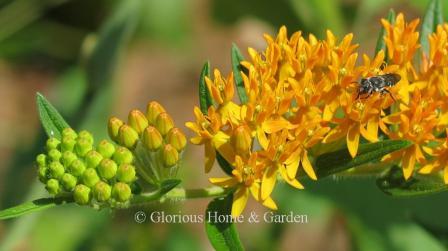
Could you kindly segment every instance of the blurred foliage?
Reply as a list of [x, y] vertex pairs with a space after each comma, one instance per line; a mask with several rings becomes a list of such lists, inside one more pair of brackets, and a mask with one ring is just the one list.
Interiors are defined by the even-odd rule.
[[[123, 1], [15, 0], [0, 0], [0, 58], [12, 64], [30, 64], [40, 68], [56, 69], [58, 73], [57, 85], [48, 90], [55, 104], [72, 125], [92, 130], [101, 137], [105, 135], [104, 122], [115, 94], [111, 85], [105, 86], [113, 81], [111, 67], [101, 78], [99, 87], [93, 88], [84, 67], [82, 49], [86, 42], [86, 36], [104, 29], [106, 20], [123, 10]], [[374, 180], [356, 179], [334, 181], [329, 177], [317, 183], [307, 183], [305, 191], [297, 191], [283, 185], [274, 192], [282, 211], [308, 214], [309, 224], [325, 224], [336, 214], [342, 214], [350, 234], [352, 250], [398, 251], [429, 250], [445, 250], [448, 229], [447, 194], [437, 194], [420, 198], [389, 198], [378, 190]], [[301, 30], [323, 37], [327, 28], [332, 29], [338, 36], [350, 31], [356, 33], [356, 42], [372, 42], [372, 53], [376, 37], [371, 37], [371, 28], [380, 29], [378, 18], [386, 16], [387, 11], [392, 7], [398, 12], [408, 12], [421, 17], [430, 0], [391, 1], [385, 0], [322, 0], [289, 0], [285, 1], [253, 0], [244, 1], [230, 0], [209, 0], [210, 10], [197, 10], [193, 0], [175, 0], [171, 1], [149, 0], [143, 2], [138, 11], [134, 12], [138, 27], [132, 38], [156, 41], [170, 48], [185, 47], [194, 35], [193, 17], [197, 11], [208, 12], [218, 29], [220, 24], [232, 27], [245, 18], [254, 18], [269, 24], [275, 29], [281, 25], [286, 25], [290, 31]], [[7, 234], [1, 237], [2, 250], [8, 250], [25, 240], [33, 250], [197, 250], [204, 249], [203, 241], [188, 226], [171, 224], [159, 225], [137, 224], [132, 220], [135, 209], [115, 212], [104, 211], [100, 212], [75, 206], [66, 206], [7, 222], [4, 226]], [[4, 193], [0, 196], [2, 208], [18, 203], [24, 199], [34, 199], [44, 192], [31, 185], [35, 175], [31, 164], [45, 137], [42, 129], [35, 141], [25, 148], [17, 149], [10, 166], [5, 173]], [[242, 240], [248, 250], [279, 250], [282, 243], [282, 234], [289, 230], [290, 225], [271, 224], [257, 232], [240, 232]], [[181, 205], [163, 205], [168, 210], [177, 210]], [[448, 4], [443, 2], [444, 15], [448, 17]], [[109, 61], [103, 58], [97, 62]], [[28, 190], [32, 191], [24, 198]]]

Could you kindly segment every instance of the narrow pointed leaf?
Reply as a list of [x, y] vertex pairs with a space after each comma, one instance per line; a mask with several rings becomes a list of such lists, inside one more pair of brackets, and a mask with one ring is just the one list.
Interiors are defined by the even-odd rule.
[[65, 203], [70, 203], [74, 201], [70, 199], [62, 197], [56, 198], [43, 198], [24, 203], [17, 206], [13, 207], [0, 211], [0, 220], [3, 220], [13, 218], [24, 215], [30, 213], [39, 211], [61, 205]]
[[208, 113], [208, 109], [213, 103], [208, 89], [205, 80], [205, 76], [210, 77], [210, 64], [208, 60], [204, 65], [201, 72], [199, 82], [199, 94], [200, 108], [203, 114], [207, 114]]
[[41, 94], [37, 92], [36, 97], [36, 102], [40, 120], [45, 131], [48, 137], [55, 137], [61, 140], [61, 134], [63, 129], [68, 128], [69, 126], [62, 116], [59, 113], [53, 105]]
[[246, 104], [248, 100], [244, 85], [243, 79], [240, 72], [244, 70], [240, 62], [244, 60], [244, 58], [240, 51], [236, 45], [237, 44], [233, 44], [232, 46], [231, 53], [231, 57], [232, 67], [234, 79], [236, 86], [238, 95], [241, 102], [241, 104]]
[[441, 192], [448, 191], [448, 186], [444, 183], [443, 178], [437, 175], [420, 175], [416, 174], [408, 180], [406, 181], [403, 176], [403, 172], [401, 168], [397, 167], [393, 167], [391, 170], [382, 177], [377, 180], [377, 186], [385, 193], [389, 195], [396, 196], [412, 196], [427, 195]]
[[315, 165], [317, 177], [321, 178], [344, 171], [348, 169], [360, 166], [367, 163], [378, 161], [385, 155], [390, 153], [410, 146], [411, 142], [404, 140], [385, 140], [380, 142], [363, 144], [359, 146], [358, 152], [356, 157], [352, 158], [350, 154], [346, 148], [334, 152], [326, 153], [317, 157]]
[[163, 195], [167, 193], [177, 186], [181, 183], [181, 180], [177, 179], [170, 179], [162, 182], [160, 189], [160, 194]]
[[233, 223], [227, 221], [221, 222], [217, 221], [215, 216], [224, 216], [227, 218], [231, 217], [231, 212], [233, 197], [232, 193], [225, 197], [217, 198], [210, 202], [207, 208], [205, 218], [206, 216], [206, 221], [205, 225], [208, 238], [214, 249], [218, 251], [231, 250], [244, 250], [240, 240], [236, 228]]
[[217, 151], [216, 152], [216, 159], [222, 170], [227, 174], [231, 176], [232, 176], [232, 172], [233, 168], [229, 162]]
[[425, 55], [429, 55], [429, 41], [428, 36], [432, 33], [436, 31], [437, 25], [442, 24], [443, 24], [443, 12], [442, 5], [440, 0], [431, 0], [426, 11], [422, 24], [421, 28], [420, 37], [420, 41], [422, 48], [423, 52]]
[[[387, 49], [384, 37], [386, 34], [385, 28], [382, 26], [377, 40], [375, 52], [375, 56], [380, 50], [383, 50], [385, 53], [385, 59], [387, 62], [388, 57], [387, 56]], [[388, 13], [387, 18], [388, 22], [392, 24], [395, 22], [395, 11], [392, 9], [390, 9]]]

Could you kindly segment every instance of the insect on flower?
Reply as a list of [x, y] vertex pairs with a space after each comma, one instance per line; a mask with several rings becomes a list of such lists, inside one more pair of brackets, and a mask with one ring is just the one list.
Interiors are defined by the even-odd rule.
[[378, 92], [382, 94], [388, 93], [395, 102], [395, 98], [392, 95], [390, 91], [385, 88], [391, 87], [398, 83], [401, 79], [401, 75], [393, 73], [389, 73], [389, 74], [380, 75], [361, 79], [360, 83], [359, 84], [357, 99], [362, 95], [368, 95], [364, 98], [366, 98], [370, 97], [373, 93], [377, 93]]

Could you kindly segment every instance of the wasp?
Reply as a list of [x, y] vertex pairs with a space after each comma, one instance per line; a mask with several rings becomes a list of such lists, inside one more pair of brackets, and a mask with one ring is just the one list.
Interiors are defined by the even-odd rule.
[[401, 76], [398, 74], [392, 73], [388, 73], [390, 74], [379, 75], [361, 79], [358, 90], [358, 95], [356, 99], [357, 99], [362, 95], [368, 95], [364, 98], [366, 98], [370, 97], [373, 93], [379, 93], [383, 94], [388, 93], [394, 101], [396, 101], [389, 90], [387, 88], [395, 85], [401, 80]]

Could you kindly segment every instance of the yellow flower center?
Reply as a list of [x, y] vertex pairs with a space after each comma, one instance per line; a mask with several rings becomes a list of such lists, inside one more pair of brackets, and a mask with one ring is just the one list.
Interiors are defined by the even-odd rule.
[[362, 112], [364, 110], [365, 106], [362, 102], [356, 102], [354, 107], [357, 111]]
[[418, 134], [422, 132], [423, 130], [422, 126], [418, 125], [413, 125], [412, 130], [413, 134]]
[[348, 75], [346, 74], [348, 73], [346, 68], [342, 68], [339, 70], [339, 74], [342, 76]]

